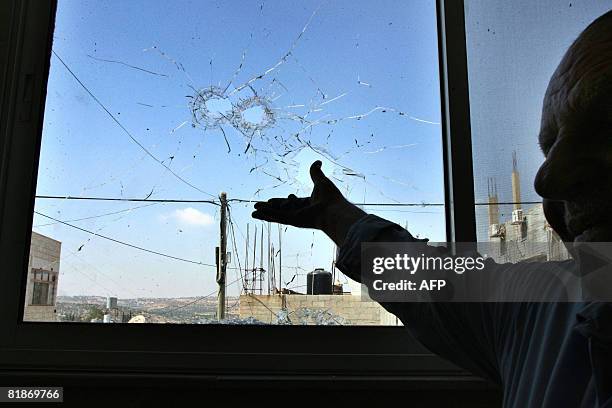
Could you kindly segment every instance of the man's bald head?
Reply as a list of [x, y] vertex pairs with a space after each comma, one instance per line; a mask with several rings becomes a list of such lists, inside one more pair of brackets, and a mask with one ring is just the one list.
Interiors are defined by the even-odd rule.
[[544, 100], [539, 141], [546, 158], [535, 178], [535, 189], [544, 199], [544, 209], [548, 221], [565, 241], [612, 241], [612, 141], [612, 10], [597, 19], [587, 27], [570, 47], [550, 80]]

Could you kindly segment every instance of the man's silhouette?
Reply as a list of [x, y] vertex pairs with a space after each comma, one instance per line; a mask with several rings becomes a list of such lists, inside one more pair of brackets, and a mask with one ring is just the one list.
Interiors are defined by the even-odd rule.
[[[391, 303], [382, 305], [398, 316], [409, 330], [430, 350], [462, 366], [501, 384], [504, 390], [504, 407], [612, 407], [612, 305], [605, 303], [446, 303], [433, 303]], [[545, 159], [535, 178], [535, 189], [544, 199], [544, 212], [549, 223], [565, 242], [611, 242], [612, 235], [612, 11], [598, 18], [586, 28], [568, 50], [551, 79], [544, 99], [539, 140]], [[352, 279], [360, 280], [360, 246], [362, 242], [417, 242], [410, 233], [393, 223], [366, 213], [345, 199], [339, 190], [321, 171], [321, 162], [317, 161], [309, 168], [314, 187], [310, 197], [275, 198], [255, 205], [254, 218], [306, 228], [314, 228], [324, 231], [340, 248], [337, 266]]]

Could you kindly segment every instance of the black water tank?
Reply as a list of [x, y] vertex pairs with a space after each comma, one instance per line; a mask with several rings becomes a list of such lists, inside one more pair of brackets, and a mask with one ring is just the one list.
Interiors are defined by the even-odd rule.
[[318, 268], [313, 271], [307, 274], [307, 294], [309, 295], [332, 294], [332, 274], [328, 272], [321, 268]]

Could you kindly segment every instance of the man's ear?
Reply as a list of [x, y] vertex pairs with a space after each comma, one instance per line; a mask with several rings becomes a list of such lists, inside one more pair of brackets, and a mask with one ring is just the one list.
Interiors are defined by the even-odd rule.
[[545, 217], [549, 224], [564, 242], [573, 242], [574, 237], [570, 233], [567, 228], [565, 221], [565, 206], [563, 201], [559, 201], [546, 199], [543, 199], [543, 208]]

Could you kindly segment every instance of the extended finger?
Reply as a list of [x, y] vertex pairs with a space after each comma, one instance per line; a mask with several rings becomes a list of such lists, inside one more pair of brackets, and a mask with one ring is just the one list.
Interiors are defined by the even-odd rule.
[[276, 210], [286, 212], [290, 212], [298, 210], [308, 206], [310, 203], [310, 197], [303, 198], [299, 198], [294, 196], [286, 199], [280, 199], [271, 203], [259, 203], [255, 207], [256, 210]]
[[264, 208], [279, 208], [287, 206], [287, 204], [293, 204], [299, 202], [304, 199], [297, 198], [294, 194], [290, 194], [287, 198], [272, 198], [265, 202], [256, 202], [254, 206], [255, 209]]

